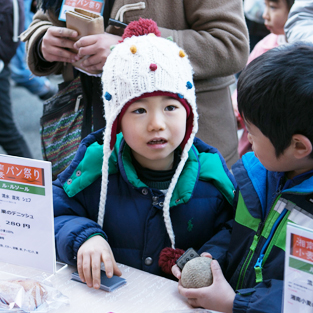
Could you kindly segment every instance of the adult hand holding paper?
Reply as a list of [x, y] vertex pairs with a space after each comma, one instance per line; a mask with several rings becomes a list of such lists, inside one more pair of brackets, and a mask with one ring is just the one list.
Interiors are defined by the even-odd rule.
[[98, 289], [100, 288], [100, 272], [101, 262], [103, 262], [106, 270], [106, 277], [111, 278], [114, 274], [121, 277], [121, 273], [122, 274], [116, 263], [115, 259], [109, 244], [107, 242], [103, 237], [97, 235], [87, 240], [79, 249], [77, 255], [77, 269], [82, 282], [86, 282], [88, 287]]
[[63, 27], [50, 26], [41, 41], [40, 50], [44, 59], [49, 62], [65, 62], [70, 63], [75, 60], [75, 58], [77, 51], [74, 52], [73, 47], [75, 38], [78, 36], [77, 31]]
[[104, 25], [103, 18], [101, 15], [80, 9], [76, 8], [72, 11], [66, 11], [66, 24], [67, 28], [78, 31], [78, 35], [75, 39], [76, 42], [73, 47], [79, 52], [75, 59], [77, 61], [72, 64], [79, 69], [91, 74], [100, 74], [107, 57], [109, 55], [111, 46], [117, 44], [121, 37], [110, 34], [104, 32]]
[[78, 50], [78, 55], [76, 56], [76, 60], [81, 60], [80, 63], [86, 71], [90, 73], [97, 72], [102, 72], [102, 69], [110, 52], [111, 52], [110, 47], [117, 44], [121, 40], [121, 36], [114, 35], [107, 33], [102, 33], [104, 34], [92, 35], [83, 37], [74, 44], [74, 48]]
[[[70, 39], [76, 41], [85, 36], [97, 34], [104, 34], [104, 29], [103, 18], [101, 15], [77, 8], [73, 8], [75, 10], [66, 12], [66, 28], [77, 31], [78, 36]], [[82, 69], [83, 71], [87, 71], [82, 64], [85, 59], [89, 57], [89, 55], [83, 58], [83, 60], [80, 57], [76, 56], [75, 60], [77, 61], [72, 64], [77, 68]], [[92, 74], [98, 74], [102, 71], [89, 72]], [[77, 53], [75, 46], [72, 52]]]

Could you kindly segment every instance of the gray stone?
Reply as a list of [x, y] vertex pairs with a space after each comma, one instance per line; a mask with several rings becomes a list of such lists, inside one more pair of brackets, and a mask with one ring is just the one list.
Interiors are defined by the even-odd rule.
[[213, 278], [211, 270], [211, 263], [212, 259], [205, 257], [197, 257], [187, 262], [182, 271], [181, 279], [181, 283], [183, 287], [188, 288], [200, 288], [204, 287], [209, 286], [213, 283]]

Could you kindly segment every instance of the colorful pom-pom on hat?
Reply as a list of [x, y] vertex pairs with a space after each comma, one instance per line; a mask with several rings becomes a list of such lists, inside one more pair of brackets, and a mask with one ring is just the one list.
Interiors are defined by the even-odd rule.
[[186, 55], [184, 51], [182, 50], [179, 51], [179, 56], [182, 58], [184, 58]]
[[134, 45], [133, 44], [130, 48], [130, 50], [134, 55], [137, 51], [137, 47]]
[[157, 65], [152, 63], [151, 65], [150, 63], [150, 67], [149, 67], [151, 71], [156, 71], [157, 67]]
[[156, 23], [151, 19], [145, 19], [141, 18], [137, 21], [130, 22], [124, 31], [122, 38], [123, 42], [126, 38], [130, 38], [133, 36], [141, 36], [150, 34], [154, 34], [156, 36], [160, 37], [161, 35]]
[[111, 94], [107, 92], [106, 91], [104, 96], [106, 100], [110, 101], [112, 98]]
[[131, 103], [136, 99], [157, 95], [173, 97], [182, 103], [187, 112], [186, 129], [185, 137], [180, 145], [182, 150], [180, 161], [166, 193], [163, 206], [163, 215], [165, 227], [169, 238], [170, 245], [161, 252], [159, 263], [163, 270], [169, 272], [176, 259], [185, 251], [175, 248], [175, 238], [170, 215], [170, 202], [179, 177], [188, 158], [188, 153], [192, 146], [198, 127], [198, 116], [196, 106], [195, 89], [193, 85], [193, 71], [188, 56], [175, 42], [160, 37], [160, 33], [154, 21], [140, 18], [139, 21], [131, 22], [125, 29], [122, 42], [116, 45], [108, 57], [103, 69], [102, 79], [104, 108], [106, 121], [106, 127], [104, 132], [102, 178], [101, 191], [98, 216], [98, 224], [103, 225], [107, 193], [109, 158], [116, 141], [116, 135], [120, 130], [120, 126], [123, 115]]
[[194, 86], [193, 85], [189, 80], [186, 84], [186, 86], [189, 90], [190, 89]]

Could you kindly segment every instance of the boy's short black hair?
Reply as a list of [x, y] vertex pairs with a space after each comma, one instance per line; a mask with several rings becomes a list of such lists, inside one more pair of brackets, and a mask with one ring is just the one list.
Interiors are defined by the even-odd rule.
[[[275, 148], [276, 154], [278, 158], [291, 143], [292, 136], [295, 134], [301, 134], [305, 136], [313, 143], [313, 45], [309, 43], [297, 42], [298, 43], [284, 45], [268, 51], [251, 62], [242, 72], [239, 78], [237, 87], [238, 93], [238, 108], [240, 113], [246, 121], [255, 125], [271, 142]], [[309, 156], [313, 158], [313, 152]]]
[[[295, 0], [282, 0], [285, 1], [287, 5], [289, 10], [291, 9], [292, 5], [293, 5]], [[276, 2], [276, 3], [280, 1], [278, 0], [269, 0], [272, 2]]]

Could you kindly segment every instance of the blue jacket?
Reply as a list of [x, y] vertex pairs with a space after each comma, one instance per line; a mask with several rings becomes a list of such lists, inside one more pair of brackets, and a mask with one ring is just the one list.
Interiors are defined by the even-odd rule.
[[[159, 254], [163, 248], [171, 246], [169, 238], [164, 224], [162, 206], [164, 199], [164, 194], [159, 190], [150, 188], [140, 181], [131, 162], [130, 149], [120, 134], [109, 161], [109, 178], [108, 191], [103, 229], [97, 223], [98, 210], [101, 182], [102, 154], [102, 136], [103, 130], [99, 130], [84, 139], [72, 163], [58, 178], [54, 183], [54, 203], [56, 248], [57, 258], [69, 264], [76, 264], [76, 256], [79, 248], [90, 235], [97, 233], [102, 234], [108, 241], [115, 257], [116, 261], [157, 275], [163, 275], [158, 265]], [[234, 179], [227, 168], [225, 162], [217, 150], [196, 138], [194, 144], [189, 152], [189, 156], [172, 196], [171, 203], [171, 219], [175, 236], [176, 247], [184, 250], [191, 247], [197, 250], [207, 241], [222, 229], [226, 221], [233, 218], [232, 202], [235, 185]], [[223, 230], [219, 235], [223, 237]], [[149, 263], [146, 258], [151, 258]]]
[[[264, 312], [281, 313], [284, 272], [284, 265], [286, 234], [286, 223], [290, 221], [313, 229], [313, 204], [307, 197], [313, 198], [313, 171], [298, 176], [286, 181], [284, 173], [273, 172], [267, 171], [252, 152], [244, 155], [232, 168], [239, 190], [237, 208], [227, 255], [223, 247], [222, 253], [218, 253], [218, 240], [213, 240], [200, 250], [211, 252], [214, 258], [217, 252], [217, 258], [223, 267], [225, 277], [236, 292], [233, 309], [233, 313], [250, 312]], [[300, 212], [300, 208], [311, 214], [305, 215]]]

